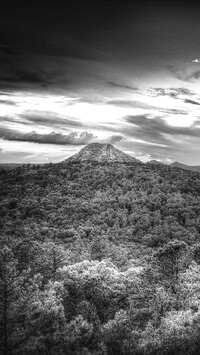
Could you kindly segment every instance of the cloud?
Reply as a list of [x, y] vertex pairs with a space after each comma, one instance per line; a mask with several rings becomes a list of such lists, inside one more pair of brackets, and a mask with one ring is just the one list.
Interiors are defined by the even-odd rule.
[[16, 69], [12, 68], [12, 70], [4, 73], [0, 73], [0, 80], [2, 81], [14, 83], [37, 84], [46, 85], [52, 83], [52, 79], [51, 81], [47, 74], [38, 67], [34, 68], [33, 66], [32, 68], [20, 69]]
[[13, 101], [12, 100], [8, 100], [0, 99], [0, 104], [12, 105], [16, 106], [17, 104]]
[[186, 88], [176, 88], [177, 92], [181, 95], [191, 95], [191, 96], [195, 95], [194, 91], [190, 90]]
[[179, 73], [178, 78], [185, 81], [190, 81], [194, 79], [196, 80], [200, 78], [200, 70], [196, 70], [198, 71], [193, 71], [190, 73], [186, 73], [180, 74]]
[[15, 129], [2, 126], [0, 126], [0, 138], [2, 138], [6, 139], [10, 136], [12, 135], [16, 135], [17, 136], [23, 134], [17, 130], [15, 130]]
[[36, 68], [31, 69], [33, 70], [25, 71], [19, 71], [15, 74], [17, 74], [17, 78], [16, 80], [21, 82], [28, 83], [36, 83], [45, 84], [49, 84], [51, 81], [47, 74], [38, 67]]
[[156, 97], [161, 96], [169, 96], [173, 98], [176, 98], [178, 94], [177, 90], [172, 88], [151, 88], [147, 90], [147, 95], [150, 96]]
[[187, 137], [191, 139], [196, 137], [200, 138], [200, 127], [198, 127], [198, 120], [190, 127], [185, 127], [171, 126], [160, 117], [149, 118], [149, 116], [145, 115], [139, 115], [137, 116], [128, 116], [123, 119], [133, 127], [126, 127], [126, 134], [130, 136], [152, 142], [163, 144], [167, 144], [170, 146], [174, 146], [178, 140], [179, 139], [175, 137], [182, 136]]
[[18, 54], [18, 47], [14, 45], [12, 45], [8, 43], [2, 43], [2, 38], [0, 38], [1, 43], [0, 46], [0, 51], [1, 55], [5, 55], [10, 54], [8, 55], [13, 54], [11, 55], [15, 54]]
[[128, 85], [116, 83], [111, 81], [107, 82], [108, 85], [113, 87], [118, 88], [129, 90], [134, 91], [138, 90], [138, 89], [137, 87], [133, 87]]
[[85, 145], [92, 142], [107, 143], [115, 144], [121, 141], [121, 140], [125, 138], [121, 135], [113, 135], [104, 138], [100, 138], [96, 136], [92, 133], [85, 131], [80, 133], [72, 132], [68, 134], [64, 134], [56, 132], [52, 132], [48, 134], [40, 134], [34, 131], [26, 134], [20, 134], [20, 133], [9, 135], [10, 131], [8, 130], [0, 137], [4, 137], [6, 140], [13, 141], [31, 142], [43, 144], [69, 145]]
[[33, 125], [37, 124], [37, 126], [41, 125], [43, 126], [59, 128], [61, 127], [65, 128], [74, 127], [81, 127], [83, 124], [78, 120], [74, 118], [63, 116], [60, 115], [50, 111], [38, 111], [33, 112], [25, 111], [24, 113], [19, 116], [20, 117], [26, 120], [28, 125], [29, 124]]
[[163, 113], [171, 114], [182, 115], [187, 115], [188, 113], [188, 112], [182, 109], [161, 109], [160, 111]]
[[111, 105], [122, 107], [131, 108], [136, 108], [153, 109], [158, 109], [158, 107], [156, 106], [150, 105], [144, 102], [139, 101], [135, 100], [128, 100], [122, 99], [118, 98], [120, 99], [112, 99], [107, 101], [106, 104]]
[[181, 95], [185, 95], [192, 96], [196, 94], [193, 91], [186, 88], [178, 87], [170, 87], [168, 88], [151, 88], [147, 90], [147, 95], [150, 96], [156, 97], [159, 96], [169, 96], [173, 98], [176, 98]]
[[167, 66], [167, 69], [178, 79], [182, 81], [188, 82], [192, 82], [195, 81], [200, 78], [200, 67], [199, 63], [196, 62], [195, 68], [194, 65], [190, 63], [191, 64], [186, 63], [177, 65], [171, 65]]
[[187, 103], [195, 105], [200, 105], [200, 103], [199, 102], [188, 99], [185, 99], [184, 102]]
[[[102, 80], [103, 66], [107, 67], [106, 63], [103, 65], [100, 59], [101, 55], [98, 50], [89, 47], [80, 40], [77, 39], [75, 44], [73, 38], [67, 38], [61, 43], [60, 39], [49, 36], [46, 42], [40, 42], [40, 36], [37, 36], [37, 41], [31, 35], [27, 34], [27, 39], [24, 47], [23, 43], [19, 43], [18, 49], [12, 50], [12, 45], [6, 44], [2, 50], [0, 49], [0, 87], [6, 89], [13, 88], [19, 90], [34, 89], [42, 90], [42, 88], [47, 88], [60, 91], [64, 88], [69, 87], [74, 89], [74, 86], [80, 88], [81, 83], [86, 87], [88, 81], [95, 80]], [[14, 43], [14, 36], [12, 39]]]
[[121, 135], [112, 135], [108, 137], [103, 139], [96, 139], [95, 142], [104, 143], [108, 144], [109, 143], [114, 145], [115, 144], [116, 144], [125, 139], [125, 137]]
[[7, 96], [11, 96], [13, 94], [11, 93], [0, 91], [0, 95]]
[[72, 132], [68, 134], [64, 134], [55, 132], [52, 132], [48, 134], [40, 134], [34, 131], [29, 133], [20, 135], [13, 135], [6, 138], [8, 140], [12, 141], [16, 141], [33, 142], [43, 144], [52, 144], [65, 145], [69, 144], [74, 145], [81, 145], [88, 144], [91, 140], [95, 138], [95, 137], [92, 133], [84, 132], [83, 132], [79, 134], [75, 132]]
[[112, 99], [114, 100], [108, 100], [106, 103], [106, 104], [120, 107], [131, 108], [138, 108], [148, 110], [156, 110], [163, 113], [172, 114], [187, 114], [189, 113], [185, 110], [181, 109], [169, 109], [157, 106], [154, 106], [144, 102], [135, 100], [116, 99]]

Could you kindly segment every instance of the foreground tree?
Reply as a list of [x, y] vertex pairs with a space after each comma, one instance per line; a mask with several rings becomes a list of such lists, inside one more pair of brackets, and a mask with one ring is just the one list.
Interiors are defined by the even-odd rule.
[[186, 243], [178, 240], [173, 240], [168, 243], [163, 247], [159, 248], [155, 253], [154, 256], [157, 263], [158, 270], [160, 274], [162, 284], [164, 280], [165, 286], [170, 289], [173, 294], [177, 293], [178, 280], [179, 274], [182, 271], [188, 266], [189, 260]]
[[55, 284], [48, 284], [43, 291], [41, 288], [42, 278], [39, 274], [32, 277], [30, 270], [25, 270], [21, 271], [17, 269], [17, 262], [14, 258], [12, 252], [9, 248], [5, 247], [0, 251], [0, 316], [1, 320], [0, 329], [0, 349], [4, 355], [13, 354], [31, 354], [45, 342], [46, 337], [44, 330], [48, 328], [48, 337], [55, 332], [55, 324], [58, 329], [64, 322], [64, 316], [61, 301], [58, 295], [58, 285], [56, 290]]

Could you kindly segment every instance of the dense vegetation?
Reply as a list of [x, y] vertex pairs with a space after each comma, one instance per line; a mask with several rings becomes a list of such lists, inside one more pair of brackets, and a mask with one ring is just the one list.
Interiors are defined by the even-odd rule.
[[26, 355], [52, 354], [56, 355], [77, 354], [200, 354], [200, 173], [188, 171], [157, 164], [121, 164], [117, 163], [103, 164], [89, 162], [76, 164], [70, 163], [50, 164], [43, 166], [23, 166], [10, 170], [0, 172], [0, 316], [0, 352], [5, 355], [15, 354]]

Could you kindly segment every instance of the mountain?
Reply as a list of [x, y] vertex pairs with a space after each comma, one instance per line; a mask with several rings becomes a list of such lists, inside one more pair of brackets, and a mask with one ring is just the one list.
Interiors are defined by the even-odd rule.
[[100, 163], [105, 162], [129, 163], [140, 162], [140, 161], [116, 148], [113, 145], [109, 144], [94, 143], [90, 143], [79, 151], [79, 152], [66, 160], [66, 162], [75, 162], [73, 163], [81, 162], [92, 161]]
[[160, 164], [158, 165], [163, 164], [162, 162], [155, 160], [151, 160], [146, 163], [151, 164]]
[[177, 162], [175, 162], [169, 165], [172, 167], [174, 167], [183, 169], [187, 170], [196, 171], [200, 172], [200, 166], [196, 165], [198, 166], [191, 166]]

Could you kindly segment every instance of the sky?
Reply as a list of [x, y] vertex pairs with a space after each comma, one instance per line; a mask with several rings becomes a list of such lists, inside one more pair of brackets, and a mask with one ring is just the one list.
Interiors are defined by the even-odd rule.
[[21, 1], [1, 0], [0, 23], [0, 163], [38, 163], [59, 162], [74, 154], [87, 144], [92, 142], [109, 143], [144, 162], [154, 159], [166, 163], [177, 161], [191, 165], [200, 165], [200, 20], [200, 5], [197, 0], [179, 1], [134, 0], [117, 2], [112, 0], [53, 1]]

